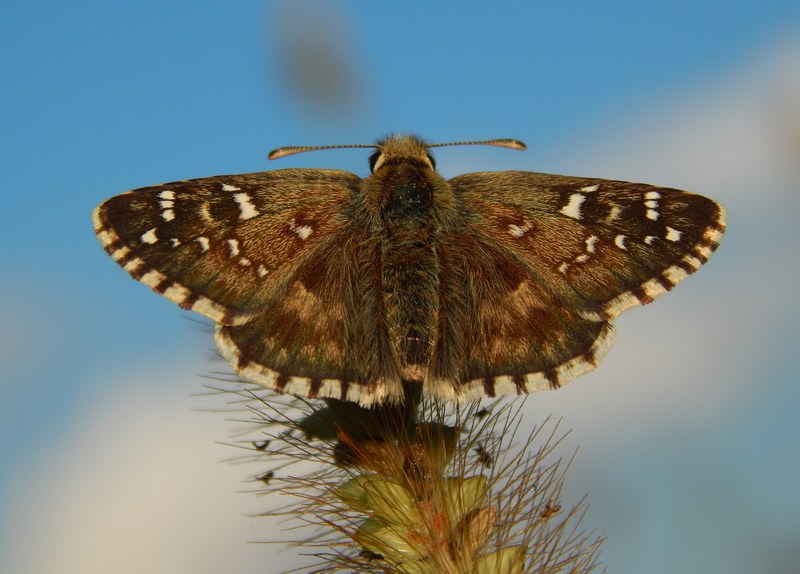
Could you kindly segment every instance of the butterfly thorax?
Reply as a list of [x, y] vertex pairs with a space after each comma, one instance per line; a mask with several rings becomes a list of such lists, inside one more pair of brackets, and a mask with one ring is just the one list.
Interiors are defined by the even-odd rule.
[[388, 232], [396, 235], [395, 239], [402, 240], [406, 237], [410, 238], [421, 231], [429, 229], [434, 216], [433, 183], [424, 171], [432, 171], [412, 160], [400, 161], [384, 166], [378, 176], [372, 176], [380, 189], [380, 208], [381, 218]]

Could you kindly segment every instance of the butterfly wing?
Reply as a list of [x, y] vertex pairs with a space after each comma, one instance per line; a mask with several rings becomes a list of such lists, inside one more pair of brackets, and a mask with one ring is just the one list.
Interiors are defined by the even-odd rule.
[[512, 252], [468, 226], [462, 231], [452, 233], [440, 246], [440, 304], [437, 334], [425, 382], [426, 392], [452, 401], [504, 394], [523, 394], [546, 388], [553, 388], [593, 367], [613, 343], [614, 331], [610, 323], [594, 321], [581, 316], [579, 311], [561, 305], [547, 286], [539, 283]]
[[400, 402], [404, 397], [397, 356], [390, 342], [384, 318], [380, 271], [376, 264], [380, 245], [365, 228], [352, 224], [326, 246], [308, 257], [281, 298], [244, 325], [220, 326], [217, 331], [217, 345], [239, 373], [272, 389], [312, 397], [328, 397], [357, 402], [364, 406], [386, 402]]
[[217, 341], [221, 351], [239, 372], [268, 387], [315, 396], [358, 397], [362, 386], [391, 376], [393, 361], [380, 361], [382, 338], [370, 330], [363, 314], [375, 306], [373, 292], [357, 278], [358, 266], [369, 264], [369, 240], [353, 236], [348, 211], [362, 181], [356, 175], [336, 170], [287, 169], [260, 173], [203, 178], [142, 188], [111, 198], [99, 206], [93, 214], [96, 233], [104, 248], [130, 275], [184, 308], [201, 313], [218, 323]]
[[343, 213], [360, 181], [355, 175], [339, 171], [289, 169], [269, 172], [202, 178], [142, 188], [113, 197], [100, 205], [93, 214], [96, 233], [106, 251], [131, 275], [182, 307], [196, 311], [222, 324], [244, 323], [266, 303], [280, 296], [304, 259], [347, 225]]
[[[676, 285], [706, 262], [718, 245], [726, 226], [723, 207], [705, 197], [678, 190], [634, 183], [521, 172], [463, 174], [450, 181], [469, 219], [470, 238], [450, 238], [444, 256], [461, 261], [462, 270], [453, 276], [454, 291], [463, 285], [468, 293], [482, 293], [469, 302], [446, 298], [442, 309], [461, 320], [468, 357], [463, 357], [464, 371], [457, 376], [457, 394], [501, 394], [527, 392], [547, 387], [555, 387], [594, 367], [613, 341], [612, 319], [628, 307], [648, 303]], [[453, 357], [454, 335], [440, 328], [438, 350], [430, 372], [432, 378], [447, 379], [446, 373], [453, 373], [459, 360]], [[471, 242], [475, 258], [459, 251]]]

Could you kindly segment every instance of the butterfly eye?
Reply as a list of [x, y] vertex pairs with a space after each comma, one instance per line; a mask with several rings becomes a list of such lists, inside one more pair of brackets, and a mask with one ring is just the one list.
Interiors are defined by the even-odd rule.
[[369, 163], [370, 171], [373, 172], [375, 171], [375, 168], [379, 158], [381, 157], [382, 153], [380, 150], [378, 150], [374, 152], [369, 156]]

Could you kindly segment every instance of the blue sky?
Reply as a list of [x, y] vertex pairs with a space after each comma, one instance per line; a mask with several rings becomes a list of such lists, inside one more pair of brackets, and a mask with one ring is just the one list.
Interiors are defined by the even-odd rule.
[[[800, 150], [800, 48], [800, 6], [795, 2], [519, 2], [496, 5], [456, 2], [271, 2], [248, 0], [229, 5], [198, 1], [20, 2], [6, 8], [0, 27], [0, 61], [3, 73], [0, 155], [4, 184], [0, 253], [0, 344], [0, 539], [0, 571], [34, 572], [33, 551], [17, 540], [20, 500], [58, 536], [66, 536], [47, 510], [61, 474], [42, 484], [42, 472], [102, 472], [76, 466], [89, 437], [123, 436], [122, 425], [144, 445], [153, 425], [164, 425], [187, 440], [225, 441], [226, 426], [191, 434], [177, 426], [213, 424], [188, 397], [201, 389], [209, 338], [191, 328], [178, 309], [132, 281], [103, 254], [91, 230], [90, 211], [101, 200], [128, 189], [175, 179], [296, 166], [341, 168], [367, 174], [365, 153], [345, 150], [290, 157], [269, 166], [265, 154], [275, 146], [370, 142], [390, 131], [413, 131], [435, 141], [515, 136], [529, 143], [529, 152], [470, 148], [438, 150], [438, 164], [445, 175], [484, 169], [522, 169], [639, 180], [691, 189], [722, 200], [730, 209], [731, 231], [710, 266], [668, 297], [621, 320], [619, 342], [601, 369], [564, 390], [529, 402], [533, 413], [554, 412], [572, 424], [582, 451], [577, 466], [589, 477], [570, 486], [576, 497], [588, 491], [592, 507], [588, 525], [608, 535], [604, 560], [613, 572], [715, 571], [735, 572], [787, 572], [797, 545], [796, 463], [792, 464], [798, 435], [793, 344], [798, 316], [790, 288], [798, 274], [786, 261], [796, 261], [797, 161]], [[321, 42], [314, 65], [335, 69], [342, 82], [321, 83], [292, 48], [300, 37]], [[240, 571], [252, 571], [270, 550], [247, 548], [238, 556]], [[217, 466], [226, 453], [175, 443]], [[238, 488], [229, 467], [226, 482], [214, 485], [218, 492]], [[240, 551], [234, 535], [218, 556]], [[238, 497], [239, 514], [255, 511]], [[153, 401], [166, 393], [171, 409]], [[91, 571], [67, 563], [60, 571]], [[114, 444], [96, 447], [112, 458]]]

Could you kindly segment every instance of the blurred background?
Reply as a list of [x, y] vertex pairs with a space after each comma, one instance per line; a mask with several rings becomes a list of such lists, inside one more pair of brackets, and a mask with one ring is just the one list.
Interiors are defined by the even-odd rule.
[[239, 453], [225, 444], [237, 426], [222, 413], [225, 397], [203, 397], [211, 338], [182, 317], [187, 314], [133, 281], [106, 256], [94, 238], [89, 213], [102, 199], [132, 188], [178, 179], [299, 166], [340, 168], [367, 175], [364, 150], [341, 150], [290, 157], [268, 166], [265, 153], [278, 146], [370, 142], [391, 131], [411, 131], [434, 142], [511, 136], [528, 142], [528, 153], [490, 148], [444, 148], [436, 152], [444, 176], [482, 170], [519, 169], [650, 182], [692, 190], [719, 200], [728, 207], [729, 232], [710, 264], [667, 296], [618, 320], [618, 341], [599, 369], [559, 391], [532, 396], [525, 407], [532, 425], [552, 413], [573, 430], [567, 442], [580, 450], [566, 483], [565, 505], [587, 493], [591, 507], [583, 525], [607, 536], [601, 560], [613, 573], [795, 573], [800, 562], [800, 476], [797, 354], [800, 182], [800, 5], [795, 0], [634, 2], [372, 2], [243, 0], [233, 3], [172, 0], [41, 2], [7, 4], [0, 27], [0, 163], [3, 179], [0, 217], [0, 571], [6, 573], [275, 572], [299, 563], [296, 552], [248, 542], [274, 539], [273, 524], [250, 516], [271, 507], [245, 480], [261, 470], [225, 463]]

